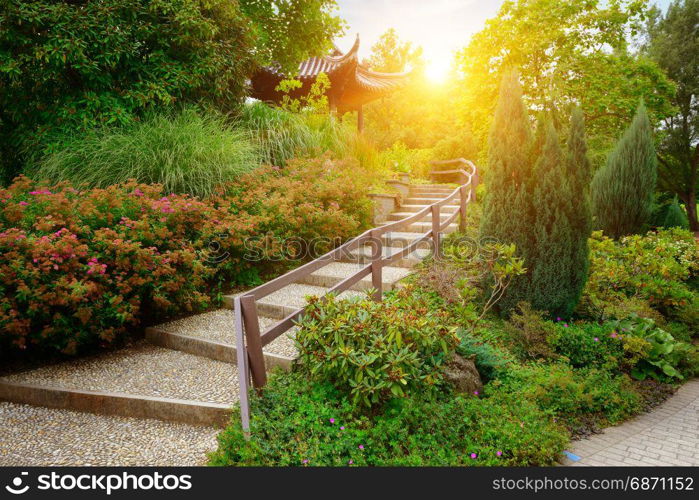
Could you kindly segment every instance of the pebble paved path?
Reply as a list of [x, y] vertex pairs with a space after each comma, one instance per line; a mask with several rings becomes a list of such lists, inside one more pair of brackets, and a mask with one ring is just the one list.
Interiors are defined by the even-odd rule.
[[569, 451], [581, 458], [577, 461], [566, 459], [563, 465], [588, 466], [699, 466], [699, 379], [694, 379], [684, 385], [667, 401], [650, 412], [618, 426], [606, 429], [603, 433], [573, 443]]
[[98, 415], [66, 410], [45, 408], [4, 402], [0, 402], [0, 466], [49, 466], [53, 465], [70, 466], [92, 465], [111, 466], [193, 466], [206, 465], [207, 453], [215, 449], [218, 429], [155, 420]]

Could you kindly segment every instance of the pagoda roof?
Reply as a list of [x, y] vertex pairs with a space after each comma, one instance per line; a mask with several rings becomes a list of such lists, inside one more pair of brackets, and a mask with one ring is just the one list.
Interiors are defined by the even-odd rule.
[[[384, 73], [372, 71], [358, 61], [358, 53], [360, 41], [358, 35], [352, 48], [343, 55], [336, 47], [331, 54], [308, 58], [300, 63], [295, 78], [302, 82], [302, 87], [290, 93], [293, 98], [306, 94], [320, 73], [326, 73], [331, 83], [328, 93], [329, 101], [341, 112], [357, 109], [364, 104], [381, 97], [406, 85], [411, 72], [395, 73]], [[263, 67], [252, 77], [252, 96], [261, 100], [280, 103], [284, 94], [275, 90], [280, 81], [290, 77], [275, 67]]]

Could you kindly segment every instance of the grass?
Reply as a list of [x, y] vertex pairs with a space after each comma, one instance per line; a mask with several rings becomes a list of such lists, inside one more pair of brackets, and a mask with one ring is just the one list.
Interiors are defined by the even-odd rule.
[[203, 197], [209, 195], [221, 184], [235, 180], [239, 176], [259, 166], [261, 159], [248, 131], [230, 126], [222, 115], [200, 111], [192, 106], [176, 112], [150, 114], [142, 120], [125, 127], [105, 127], [68, 139], [63, 148], [41, 159], [31, 173], [32, 177], [54, 181], [69, 181], [73, 184], [102, 188], [134, 179], [142, 183], [161, 183], [167, 192], [186, 193]]

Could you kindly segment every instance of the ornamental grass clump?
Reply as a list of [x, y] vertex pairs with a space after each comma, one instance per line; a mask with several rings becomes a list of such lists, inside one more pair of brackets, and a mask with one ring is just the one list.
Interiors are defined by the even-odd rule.
[[445, 324], [447, 312], [431, 306], [426, 298], [416, 293], [411, 286], [385, 296], [383, 302], [376, 302], [369, 297], [351, 298], [343, 301], [331, 295], [325, 299], [311, 298], [296, 337], [299, 353], [299, 369], [316, 380], [330, 382], [339, 389], [349, 395], [354, 405], [366, 407], [378, 406], [395, 397], [403, 397], [417, 389], [428, 392], [440, 384], [443, 378], [441, 369], [459, 343], [459, 337]]
[[134, 179], [138, 182], [162, 184], [167, 193], [189, 194], [202, 197], [210, 195], [219, 187], [236, 179], [259, 166], [260, 162], [257, 151], [247, 131], [229, 126], [224, 117], [212, 112], [202, 112], [190, 106], [179, 112], [151, 114], [140, 121], [121, 127], [101, 127], [66, 141], [60, 149], [41, 159], [31, 173], [32, 177], [54, 181], [69, 181], [76, 186], [104, 188]]

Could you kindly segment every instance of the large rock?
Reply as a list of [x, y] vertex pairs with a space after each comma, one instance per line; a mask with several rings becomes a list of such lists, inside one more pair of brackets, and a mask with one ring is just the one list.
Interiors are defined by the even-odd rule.
[[476, 392], [481, 393], [483, 388], [483, 384], [474, 362], [475, 355], [465, 358], [455, 353], [446, 365], [445, 378], [454, 385], [457, 392], [474, 394]]

